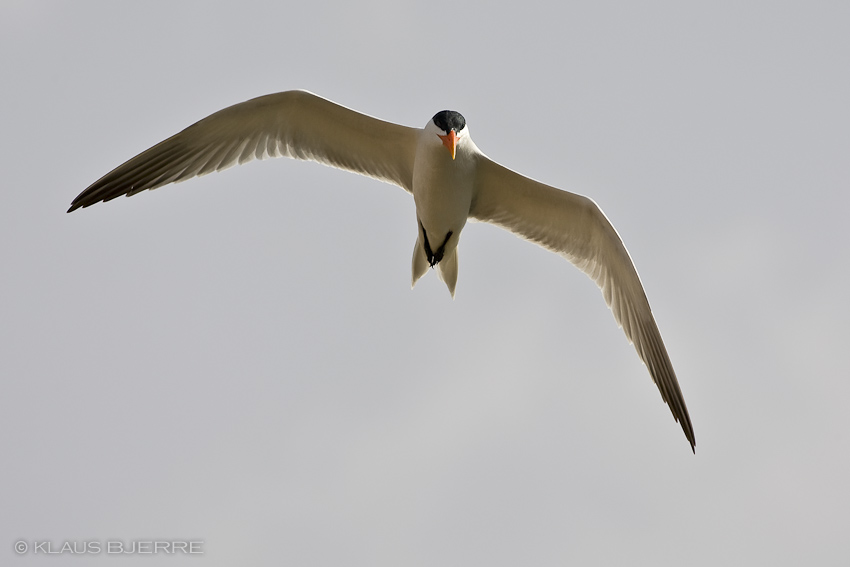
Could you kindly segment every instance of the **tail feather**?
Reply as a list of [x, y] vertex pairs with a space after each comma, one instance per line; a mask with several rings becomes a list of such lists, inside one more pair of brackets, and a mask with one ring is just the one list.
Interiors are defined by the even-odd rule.
[[454, 299], [456, 286], [458, 275], [458, 259], [457, 246], [443, 257], [441, 261], [436, 265], [438, 275], [442, 281], [446, 284], [451, 295]]
[[413, 253], [412, 264], [412, 282], [411, 287], [413, 288], [417, 282], [427, 271], [429, 267], [429, 264], [424, 247], [420, 241], [421, 237], [417, 237]]

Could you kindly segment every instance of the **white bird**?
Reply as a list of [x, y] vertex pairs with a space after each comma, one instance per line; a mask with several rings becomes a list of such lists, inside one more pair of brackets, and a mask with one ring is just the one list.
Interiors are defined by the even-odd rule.
[[453, 111], [440, 111], [421, 129], [392, 124], [354, 111], [305, 91], [289, 91], [255, 98], [214, 113], [133, 158], [99, 179], [73, 200], [69, 211], [231, 167], [251, 160], [282, 156], [310, 160], [396, 184], [413, 195], [419, 229], [412, 260], [412, 285], [433, 266], [454, 297], [458, 273], [457, 243], [468, 219], [492, 223], [565, 257], [596, 282], [616, 319], [636, 349], [674, 417], [681, 426], [693, 450], [696, 442], [685, 401], [638, 275], [623, 242], [600, 208], [589, 198], [548, 186], [511, 171], [486, 157], [472, 141], [463, 115]]

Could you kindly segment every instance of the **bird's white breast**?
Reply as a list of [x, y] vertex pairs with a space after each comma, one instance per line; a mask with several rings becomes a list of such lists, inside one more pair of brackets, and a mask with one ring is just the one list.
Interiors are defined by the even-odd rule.
[[454, 160], [436, 135], [423, 130], [417, 149], [413, 174], [413, 194], [418, 217], [428, 234], [439, 235], [440, 241], [450, 230], [458, 236], [466, 222], [472, 201], [475, 170], [475, 159], [466, 148], [460, 147]]

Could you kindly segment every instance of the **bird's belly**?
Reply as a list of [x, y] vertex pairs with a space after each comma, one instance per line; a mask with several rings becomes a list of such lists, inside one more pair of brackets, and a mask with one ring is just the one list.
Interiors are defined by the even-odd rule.
[[417, 217], [428, 234], [443, 237], [450, 231], [459, 235], [467, 220], [471, 204], [472, 196], [471, 184], [466, 183], [457, 175], [422, 175], [418, 177], [414, 171], [413, 195], [416, 207]]

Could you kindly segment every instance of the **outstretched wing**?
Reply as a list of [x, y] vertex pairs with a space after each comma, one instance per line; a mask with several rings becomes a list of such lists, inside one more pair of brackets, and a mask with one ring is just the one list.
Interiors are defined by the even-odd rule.
[[390, 182], [412, 193], [412, 172], [419, 129], [392, 124], [354, 111], [305, 91], [288, 91], [260, 97], [226, 108], [207, 117], [131, 159], [99, 179], [74, 199], [68, 212], [120, 196], [133, 194], [258, 159], [283, 156], [314, 161]]
[[693, 450], [695, 446], [693, 429], [680, 387], [635, 267], [617, 232], [596, 204], [588, 198], [551, 187], [522, 176], [492, 161], [482, 154], [479, 158], [475, 192], [470, 215], [473, 219], [497, 225], [565, 257], [594, 280], [601, 289], [606, 302], [631, 343], [632, 342], [676, 420], [681, 426]]

